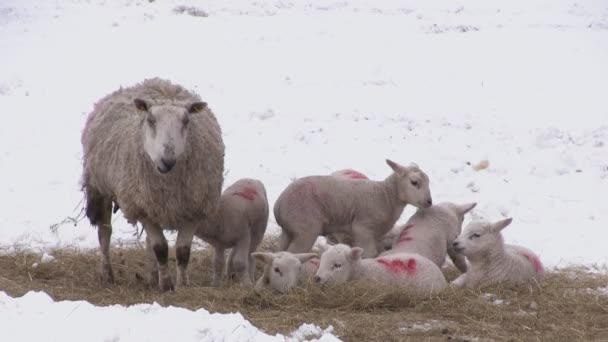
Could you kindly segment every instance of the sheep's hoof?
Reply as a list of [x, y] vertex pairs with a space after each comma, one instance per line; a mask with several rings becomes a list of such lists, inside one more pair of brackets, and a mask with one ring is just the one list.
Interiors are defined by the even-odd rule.
[[159, 286], [159, 278], [158, 271], [156, 270], [154, 270], [150, 272], [149, 284], [151, 287], [155, 287]]
[[177, 280], [178, 280], [177, 283], [178, 287], [186, 287], [190, 285], [189, 276], [187, 275], [180, 275]]
[[159, 283], [159, 287], [161, 291], [162, 292], [173, 291], [176, 289], [175, 288], [172, 281], [171, 281], [170, 277], [166, 277], [168, 278], [161, 278]]
[[113, 272], [109, 264], [105, 264], [107, 265], [102, 265], [101, 276], [101, 281], [102, 285], [111, 285], [115, 283], [114, 276]]

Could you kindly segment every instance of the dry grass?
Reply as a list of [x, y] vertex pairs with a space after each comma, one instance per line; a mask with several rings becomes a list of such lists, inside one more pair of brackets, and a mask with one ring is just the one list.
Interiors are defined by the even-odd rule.
[[[113, 259], [117, 284], [109, 287], [101, 287], [98, 280], [98, 257], [96, 252], [63, 249], [54, 251], [55, 261], [31, 267], [40, 260], [40, 255], [24, 252], [0, 256], [0, 289], [14, 296], [19, 296], [31, 290], [45, 291], [56, 300], [86, 300], [97, 305], [148, 303], [154, 302], [193, 309], [204, 308], [212, 312], [240, 312], [255, 325], [272, 334], [279, 333], [287, 334], [303, 323], [314, 323], [324, 327], [333, 324], [336, 334], [347, 341], [464, 341], [468, 340], [529, 341], [608, 341], [608, 297], [592, 293], [587, 290], [608, 286], [608, 275], [589, 273], [578, 267], [548, 273], [545, 283], [539, 287], [521, 287], [513, 289], [491, 288], [482, 291], [450, 290], [439, 296], [426, 299], [413, 299], [387, 289], [358, 286], [349, 286], [321, 290], [310, 286], [289, 295], [257, 294], [234, 285], [218, 288], [203, 286], [210, 283], [210, 251], [200, 251], [193, 253], [190, 271], [193, 286], [170, 293], [163, 294], [148, 287], [145, 281], [145, 253], [143, 248], [113, 249]], [[482, 293], [491, 293], [505, 302], [499, 305], [483, 297]], [[436, 321], [428, 330], [412, 328], [413, 324], [422, 324]], [[453, 279], [457, 273], [452, 269], [447, 271], [448, 278]], [[263, 248], [272, 248], [272, 242], [265, 242]]]

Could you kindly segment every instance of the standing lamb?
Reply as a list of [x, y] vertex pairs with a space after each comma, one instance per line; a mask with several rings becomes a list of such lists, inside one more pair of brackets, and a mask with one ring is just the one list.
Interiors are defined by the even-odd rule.
[[97, 226], [101, 252], [101, 274], [103, 283], [113, 283], [114, 279], [109, 254], [111, 231], [112, 202], [116, 202], [129, 224], [142, 223], [145, 233], [152, 284], [158, 284], [162, 292], [174, 288], [168, 267], [168, 245], [162, 229], [178, 230], [176, 252], [178, 285], [188, 285], [187, 269], [192, 241], [197, 225], [211, 218], [217, 210], [223, 182], [224, 150], [220, 127], [214, 115], [198, 95], [168, 81], [155, 78], [146, 80], [134, 86], [120, 89], [100, 100], [89, 115], [81, 139], [84, 150], [82, 184], [86, 199], [86, 214], [92, 225]]
[[420, 208], [432, 206], [428, 176], [414, 164], [405, 167], [387, 159], [387, 163], [394, 172], [383, 181], [362, 180], [356, 181], [333, 176], [312, 176], [301, 178], [293, 182], [281, 193], [274, 206], [275, 219], [283, 230], [279, 239], [279, 249], [296, 253], [309, 252], [318, 236], [336, 232], [344, 232], [353, 236], [355, 246], [363, 247], [365, 257], [373, 257], [377, 255], [376, 241], [392, 228], [408, 203]]
[[[360, 172], [353, 169], [347, 168], [349, 169], [343, 169], [334, 172], [330, 175], [344, 179], [359, 180], [361, 179], [366, 180], [370, 179], [364, 174]], [[327, 240], [333, 244], [341, 243], [351, 245], [353, 244], [353, 240], [351, 235], [341, 232], [335, 232], [327, 234]]]
[[282, 293], [287, 293], [299, 283], [303, 283], [313, 278], [319, 265], [318, 255], [314, 253], [308, 253], [294, 254], [287, 252], [270, 253], [266, 252], [256, 252], [251, 255], [258, 260], [264, 263], [264, 272], [257, 282], [255, 288], [259, 290], [266, 288], [275, 290]]
[[476, 203], [458, 205], [451, 203], [446, 202], [434, 205], [428, 208], [418, 209], [402, 228], [401, 232], [393, 244], [391, 249], [381, 254], [382, 256], [401, 252], [416, 253], [429, 259], [441, 268], [445, 262], [446, 254], [450, 257], [454, 264], [462, 273], [466, 272], [467, 267], [464, 255], [455, 252], [453, 248], [453, 241], [460, 235], [465, 214], [475, 207]]
[[321, 255], [320, 264], [316, 274], [315, 280], [319, 285], [330, 284], [341, 284], [350, 281], [366, 282], [399, 287], [412, 295], [418, 295], [427, 296], [442, 291], [447, 287], [447, 283], [440, 269], [431, 261], [417, 254], [411, 253], [396, 253], [391, 255], [375, 258], [362, 259], [363, 250], [358, 247], [351, 247], [342, 244], [338, 244], [331, 247]]
[[255, 251], [262, 240], [267, 226], [269, 214], [269, 207], [265, 188], [262, 182], [258, 180], [245, 178], [239, 180], [224, 190], [220, 200], [219, 211], [211, 228], [206, 225], [201, 225], [197, 230], [196, 235], [213, 246], [215, 251], [213, 280], [212, 285], [217, 286], [221, 279], [225, 264], [225, 248], [232, 248], [228, 261], [228, 275], [236, 274], [241, 284], [250, 286], [255, 279], [255, 265], [250, 254]]
[[451, 283], [457, 287], [478, 288], [501, 283], [518, 284], [535, 282], [540, 284], [544, 277], [544, 269], [537, 255], [528, 249], [520, 246], [504, 244], [501, 231], [512, 222], [512, 217], [493, 223], [482, 221], [476, 221], [469, 223], [462, 233], [453, 243], [454, 249], [467, 257], [470, 265], [469, 270]]

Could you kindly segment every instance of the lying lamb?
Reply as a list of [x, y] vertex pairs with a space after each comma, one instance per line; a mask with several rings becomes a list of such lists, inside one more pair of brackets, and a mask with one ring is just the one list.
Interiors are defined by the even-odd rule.
[[417, 254], [409, 253], [398, 253], [376, 258], [362, 259], [363, 250], [358, 247], [350, 247], [342, 243], [331, 247], [321, 255], [320, 264], [316, 274], [315, 281], [319, 284], [341, 284], [350, 281], [376, 282], [384, 285], [397, 286], [412, 295], [420, 295], [427, 296], [441, 291], [447, 287], [447, 283], [440, 269], [431, 261]]
[[455, 265], [462, 273], [466, 272], [467, 267], [464, 255], [455, 252], [453, 245], [453, 241], [458, 237], [461, 232], [464, 215], [475, 207], [477, 203], [472, 203], [460, 205], [444, 202], [427, 208], [419, 209], [407, 222], [402, 228], [401, 232], [398, 237], [394, 242], [391, 249], [381, 254], [381, 256], [403, 252], [412, 253], [416, 253], [429, 259], [441, 268], [445, 262], [446, 254], [450, 256]]
[[251, 253], [255, 251], [262, 240], [267, 226], [269, 211], [269, 207], [265, 188], [262, 182], [258, 180], [245, 178], [239, 180], [226, 189], [222, 194], [220, 200], [218, 214], [214, 225], [209, 228], [205, 226], [199, 226], [196, 235], [214, 247], [215, 253], [214, 261], [213, 286], [219, 285], [225, 265], [225, 249], [232, 248], [228, 261], [228, 275], [235, 274], [242, 285], [251, 285], [255, 279], [255, 267]]
[[312, 176], [301, 178], [293, 182], [281, 193], [274, 206], [274, 212], [277, 223], [282, 227], [282, 233], [279, 240], [279, 249], [297, 253], [309, 251], [319, 235], [326, 235], [337, 231], [352, 234], [355, 246], [364, 247], [364, 257], [373, 257], [378, 254], [375, 241], [389, 231], [400, 216], [408, 203], [420, 208], [432, 206], [432, 202], [428, 176], [415, 165], [405, 167], [387, 159], [387, 163], [394, 172], [383, 181], [362, 180], [356, 181], [333, 176]]
[[264, 272], [255, 285], [255, 290], [260, 290], [265, 288], [272, 289], [282, 293], [286, 293], [295, 287], [299, 283], [303, 283], [309, 280], [314, 276], [319, 264], [318, 256], [314, 253], [308, 253], [294, 254], [287, 252], [270, 253], [266, 252], [256, 252], [251, 255], [256, 259], [264, 263]]
[[453, 281], [452, 284], [458, 287], [477, 288], [501, 283], [518, 284], [533, 282], [540, 283], [544, 277], [544, 269], [537, 255], [526, 248], [519, 246], [504, 244], [501, 231], [512, 222], [512, 217], [493, 223], [482, 221], [476, 221], [469, 223], [462, 233], [453, 243], [454, 249], [467, 257], [470, 266], [468, 271]]

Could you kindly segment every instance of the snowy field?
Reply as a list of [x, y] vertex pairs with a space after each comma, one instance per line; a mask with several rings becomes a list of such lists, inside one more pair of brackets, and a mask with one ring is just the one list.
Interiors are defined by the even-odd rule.
[[[384, 0], [328, 1], [315, 0], [271, 1], [235, 0], [185, 1], [63, 1], [3, 0], [0, 9], [0, 253], [26, 247], [43, 251], [62, 246], [97, 247], [97, 236], [86, 220], [70, 221], [80, 213], [81, 129], [94, 101], [119, 87], [131, 85], [148, 77], [164, 77], [197, 91], [217, 115], [223, 130], [226, 147], [226, 186], [243, 177], [256, 177], [265, 183], [271, 203], [293, 178], [351, 167], [379, 180], [390, 174], [384, 158], [404, 163], [415, 162], [429, 174], [434, 201], [479, 202], [472, 216], [496, 219], [511, 215], [515, 221], [504, 233], [508, 242], [524, 244], [537, 252], [547, 266], [590, 265], [606, 270], [608, 227], [608, 2], [603, 0], [529, 1], [396, 1]], [[38, 315], [67, 315], [78, 308], [91, 316], [75, 316], [69, 323], [83, 326], [98, 319], [133, 320], [133, 326], [171, 314], [184, 316], [183, 329], [200, 329], [173, 336], [185, 340], [209, 340], [243, 326], [243, 334], [225, 339], [282, 340], [282, 336], [269, 337], [258, 331], [237, 314], [221, 318], [227, 324], [209, 328], [207, 312], [145, 305], [127, 308], [110, 307], [94, 310], [90, 304], [71, 302], [53, 303], [43, 293], [14, 300], [0, 292], [0, 320], [35, 319], [23, 313], [38, 307]], [[117, 217], [112, 240], [117, 243], [133, 243], [135, 229]], [[107, 341], [140, 340], [149, 336], [132, 335], [126, 326]], [[42, 331], [24, 331], [13, 325], [10, 331], [29, 340]], [[53, 336], [62, 341], [78, 336], [77, 331], [62, 331]], [[477, 173], [470, 166], [487, 159], [490, 167]], [[272, 216], [268, 234], [280, 232]], [[408, 207], [402, 221], [414, 211]]]

